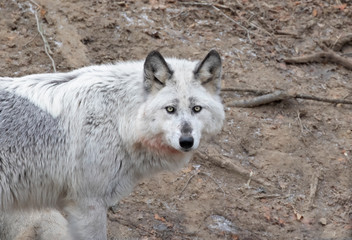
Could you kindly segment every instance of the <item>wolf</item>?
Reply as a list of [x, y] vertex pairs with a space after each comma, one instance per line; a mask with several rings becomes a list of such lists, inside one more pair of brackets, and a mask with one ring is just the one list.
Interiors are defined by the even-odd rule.
[[0, 208], [6, 221], [11, 222], [11, 214], [15, 216], [28, 209], [55, 209], [63, 212], [67, 216], [69, 236], [73, 239], [91, 239], [98, 240], [107, 238], [107, 209], [129, 193], [138, 182], [143, 178], [164, 170], [176, 170], [185, 165], [203, 140], [215, 135], [221, 130], [225, 114], [220, 95], [222, 64], [218, 51], [212, 50], [200, 61], [171, 58], [165, 58], [157, 51], [150, 52], [144, 61], [119, 62], [115, 64], [86, 67], [66, 73], [36, 74], [16, 78], [0, 77]]

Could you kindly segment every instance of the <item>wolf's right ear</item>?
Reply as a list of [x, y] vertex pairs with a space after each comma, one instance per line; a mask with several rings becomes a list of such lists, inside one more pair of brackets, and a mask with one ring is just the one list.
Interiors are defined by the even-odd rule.
[[144, 86], [147, 92], [151, 92], [154, 90], [158, 90], [165, 86], [166, 81], [171, 78], [173, 72], [169, 67], [165, 60], [162, 56], [158, 51], [153, 51], [148, 54], [148, 55], [145, 61], [144, 66]]
[[206, 88], [207, 90], [213, 94], [219, 94], [220, 92], [221, 80], [221, 69], [222, 67], [221, 58], [218, 52], [214, 50], [211, 50], [207, 55], [196, 67], [194, 71], [194, 75], [195, 79], [201, 82], [202, 86]]

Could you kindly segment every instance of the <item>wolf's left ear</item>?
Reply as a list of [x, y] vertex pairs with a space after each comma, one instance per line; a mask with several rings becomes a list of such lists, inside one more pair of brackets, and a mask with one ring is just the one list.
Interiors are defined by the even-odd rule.
[[158, 51], [153, 51], [148, 54], [148, 55], [145, 61], [144, 66], [144, 86], [147, 92], [152, 92], [152, 91], [161, 89], [165, 84], [167, 80], [171, 78], [173, 72], [169, 67], [165, 60], [162, 56]]
[[211, 50], [207, 55], [196, 67], [194, 71], [194, 75], [196, 80], [200, 81], [203, 86], [210, 92], [214, 94], [218, 94], [220, 93], [221, 81], [221, 69], [222, 67], [221, 58], [218, 52], [214, 50]]

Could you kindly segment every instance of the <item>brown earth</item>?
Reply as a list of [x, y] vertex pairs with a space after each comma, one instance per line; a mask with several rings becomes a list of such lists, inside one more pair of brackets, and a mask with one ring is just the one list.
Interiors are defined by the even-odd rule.
[[[255, 108], [242, 108], [226, 107], [227, 116], [222, 133], [208, 144], [204, 144], [195, 157], [184, 170], [174, 173], [165, 173], [144, 181], [127, 197], [109, 212], [109, 239], [179, 239], [352, 239], [352, 105], [332, 104], [306, 100], [291, 99]], [[158, 49], [163, 55], [195, 59], [200, 59], [211, 49], [217, 49], [222, 55], [224, 64], [223, 87], [275, 90], [279, 89], [331, 98], [352, 99], [352, 71], [333, 64], [317, 64], [287, 65], [281, 60], [285, 57], [298, 56], [321, 51], [321, 43], [328, 40], [332, 44], [345, 34], [352, 33], [352, 4], [347, 0], [257, 1], [253, 0], [217, 1], [199, 4], [173, 0], [116, 1], [108, 0], [61, 0], [35, 0], [42, 8], [38, 10], [39, 22], [43, 29], [58, 71], [66, 71], [87, 65], [113, 62], [119, 60], [143, 59], [150, 50]], [[38, 32], [34, 13], [38, 9], [32, 0], [1, 0], [0, 5], [0, 67], [2, 76], [19, 76], [33, 73], [52, 72], [52, 63], [45, 53], [42, 39]], [[223, 92], [224, 104], [236, 99], [253, 96], [240, 92]], [[352, 58], [351, 45], [346, 45], [339, 54]]]

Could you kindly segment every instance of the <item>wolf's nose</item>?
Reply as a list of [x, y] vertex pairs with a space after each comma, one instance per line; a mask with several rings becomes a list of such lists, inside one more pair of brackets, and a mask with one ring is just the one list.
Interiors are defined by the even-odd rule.
[[182, 148], [186, 150], [190, 150], [188, 149], [192, 148], [193, 144], [194, 144], [194, 140], [193, 137], [189, 136], [181, 136], [179, 140], [179, 143]]

